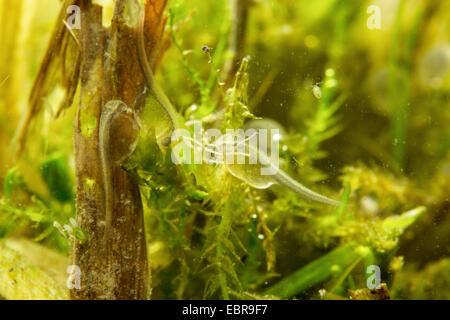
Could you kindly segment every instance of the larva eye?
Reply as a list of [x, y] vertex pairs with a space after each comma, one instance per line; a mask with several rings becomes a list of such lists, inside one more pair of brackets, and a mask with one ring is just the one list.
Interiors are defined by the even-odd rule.
[[210, 53], [211, 49], [211, 48], [205, 45], [202, 46], [202, 51], [205, 53]]

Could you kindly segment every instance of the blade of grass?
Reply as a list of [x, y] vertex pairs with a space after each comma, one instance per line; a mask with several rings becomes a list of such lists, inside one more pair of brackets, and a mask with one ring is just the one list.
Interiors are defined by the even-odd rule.
[[285, 299], [290, 298], [301, 293], [315, 285], [323, 282], [332, 276], [332, 267], [337, 266], [342, 270], [344, 270], [356, 260], [359, 258], [359, 251], [350, 246], [345, 246], [337, 248], [316, 260], [301, 268], [293, 274], [287, 277], [265, 291], [264, 294], [269, 295], [273, 295]]

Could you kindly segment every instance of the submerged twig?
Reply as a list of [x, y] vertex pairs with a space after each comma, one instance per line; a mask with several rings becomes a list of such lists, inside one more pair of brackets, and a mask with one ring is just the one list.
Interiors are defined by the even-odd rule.
[[66, 95], [62, 102], [67, 106], [71, 105], [76, 91], [73, 87], [73, 83], [78, 83], [80, 61], [78, 53], [75, 56], [75, 61], [71, 60], [67, 64], [74, 67], [66, 74], [64, 69], [66, 55], [75, 52], [79, 52], [79, 44], [74, 41], [76, 48], [70, 47], [71, 43], [69, 40], [70, 33], [63, 22], [66, 15], [66, 10], [69, 6], [79, 4], [80, 0], [65, 0], [58, 15], [57, 23], [53, 32], [48, 46], [37, 76], [34, 82], [29, 98], [29, 107], [16, 132], [12, 142], [14, 158], [20, 155], [26, 143], [26, 138], [30, 124], [40, 111], [42, 107], [43, 101], [42, 97], [48, 96], [54, 88], [55, 84], [54, 77], [59, 74], [58, 69], [61, 63], [63, 66], [63, 73], [62, 77], [70, 80], [63, 83], [66, 90]]
[[231, 0], [231, 31], [229, 41], [229, 50], [232, 56], [227, 62], [225, 66], [222, 78], [222, 82], [225, 84], [225, 88], [231, 87], [234, 81], [234, 77], [239, 69], [239, 65], [245, 55], [245, 50], [247, 31], [248, 12], [251, 5], [251, 0]]

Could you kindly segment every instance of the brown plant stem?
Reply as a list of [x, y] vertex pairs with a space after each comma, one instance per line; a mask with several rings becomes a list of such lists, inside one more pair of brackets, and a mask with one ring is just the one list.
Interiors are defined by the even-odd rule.
[[[77, 223], [89, 236], [89, 241], [84, 243], [76, 242], [72, 263], [81, 269], [81, 290], [71, 290], [71, 299], [149, 299], [149, 276], [142, 203], [139, 188], [119, 164], [109, 162], [110, 178], [106, 180], [103, 175], [105, 162], [100, 159], [102, 148], [115, 148], [115, 139], [106, 139], [110, 145], [104, 146], [99, 139], [100, 121], [106, 104], [112, 100], [121, 100], [129, 107], [137, 110], [142, 106], [134, 103], [144, 90], [145, 83], [137, 57], [136, 29], [127, 26], [123, 18], [124, 0], [117, 0], [111, 27], [106, 30], [102, 25], [102, 8], [89, 1], [81, 1], [82, 23], [80, 42], [82, 49], [80, 101], [75, 122], [75, 155], [77, 186]], [[162, 15], [166, 0], [152, 0], [146, 2], [145, 10], [151, 20], [146, 26], [147, 38], [153, 38], [157, 43], [165, 22]], [[131, 129], [120, 127], [120, 138], [126, 138], [133, 133]], [[111, 202], [109, 216], [110, 226], [106, 229], [106, 200]], [[117, 131], [110, 133], [118, 135]], [[108, 235], [104, 237], [107, 229]]]
[[233, 85], [234, 77], [239, 68], [241, 62], [244, 57], [246, 41], [248, 15], [251, 4], [251, 0], [231, 0], [231, 31], [229, 39], [229, 51], [232, 57], [225, 63], [222, 79], [225, 85], [225, 88], [229, 88]]

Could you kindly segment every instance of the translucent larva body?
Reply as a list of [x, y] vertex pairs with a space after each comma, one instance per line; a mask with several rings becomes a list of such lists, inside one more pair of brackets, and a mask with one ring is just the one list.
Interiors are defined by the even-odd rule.
[[99, 153], [104, 187], [105, 209], [105, 236], [107, 237], [110, 233], [110, 229], [112, 222], [113, 198], [113, 187], [112, 172], [115, 166], [118, 166], [133, 153], [137, 145], [139, 138], [139, 127], [133, 111], [124, 102], [117, 100], [113, 100], [104, 105], [100, 119], [99, 130]]
[[[251, 186], [258, 189], [266, 189], [275, 184], [278, 184], [287, 188], [306, 198], [322, 203], [335, 206], [341, 206], [340, 202], [337, 201], [317, 193], [309, 189], [291, 177], [276, 165], [272, 161], [269, 156], [259, 150], [253, 150], [258, 153], [259, 160], [257, 164], [238, 164], [226, 165], [227, 169], [232, 175], [241, 180], [244, 181]], [[263, 175], [261, 169], [264, 165], [266, 167], [271, 167], [273, 174], [267, 175]], [[249, 145], [248, 150], [252, 149]]]
[[314, 85], [312, 88], [313, 95], [318, 99], [320, 100], [322, 97], [322, 92], [321, 88], [317, 85]]

